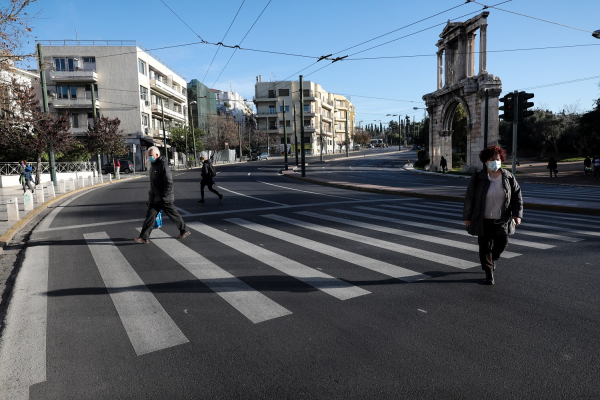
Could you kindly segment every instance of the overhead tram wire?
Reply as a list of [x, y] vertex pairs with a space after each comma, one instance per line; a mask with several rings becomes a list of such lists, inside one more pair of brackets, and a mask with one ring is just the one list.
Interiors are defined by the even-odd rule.
[[161, 1], [174, 15], [190, 29], [203, 43], [204, 41], [204, 40], [198, 33], [194, 31], [194, 29], [189, 26], [178, 14], [162, 0]]
[[474, 0], [470, 2], [476, 3], [487, 8], [493, 8], [497, 10], [517, 15], [544, 22], [564, 27], [572, 29], [589, 33], [593, 33], [593, 31], [583, 29], [551, 21], [535, 17], [520, 13], [500, 8], [496, 7], [499, 4], [492, 6], [488, 6]]
[[537, 89], [555, 86], [566, 84], [575, 83], [595, 79], [600, 79], [600, 75], [596, 76], [594, 76], [590, 77], [577, 79], [573, 80], [554, 83], [551, 83], [537, 86], [529, 87], [521, 89], [522, 90], [528, 90]]
[[265, 11], [272, 1], [273, 0], [269, 0], [268, 2], [259, 15], [255, 20], [251, 27], [248, 30], [240, 42], [239, 41], [238, 47], [235, 48], [229, 59], [219, 74], [217, 78], [211, 87], [212, 88], [214, 88], [214, 86], [226, 68], [233, 57], [237, 51], [238, 48], [243, 42]]
[[[221, 44], [225, 39], [230, 29], [237, 17], [241, 9], [245, 2], [245, 0], [243, 0], [242, 3], [238, 9], [230, 25], [222, 39]], [[219, 51], [221, 47], [222, 46], [218, 46], [216, 51], [210, 64], [206, 71], [206, 72], [201, 82], [202, 83], [204, 82], [207, 75], [210, 70]]]

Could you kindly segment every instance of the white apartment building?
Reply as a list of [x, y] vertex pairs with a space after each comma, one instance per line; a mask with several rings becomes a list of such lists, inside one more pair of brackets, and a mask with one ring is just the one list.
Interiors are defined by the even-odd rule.
[[71, 119], [72, 133], [76, 136], [85, 135], [88, 124], [93, 119], [92, 98], [92, 85], [94, 85], [95, 104], [97, 115], [120, 119], [122, 134], [129, 145], [135, 143], [136, 147], [135, 161], [136, 169], [140, 169], [143, 159], [140, 147], [155, 145], [164, 149], [163, 136], [163, 122], [167, 138], [171, 135], [169, 129], [174, 126], [186, 125], [188, 120], [187, 103], [187, 86], [185, 77], [136, 41], [39, 41], [43, 46], [43, 55], [50, 113], [68, 113]]
[[215, 94], [216, 100], [217, 108], [233, 116], [237, 122], [241, 123], [243, 127], [246, 121], [246, 117], [255, 114], [242, 96], [236, 92], [211, 89], [211, 91]]
[[39, 76], [35, 71], [30, 71], [15, 67], [11, 61], [2, 60], [5, 65], [5, 69], [0, 69], [0, 116], [14, 106], [15, 100], [11, 92], [10, 87], [14, 79], [17, 84], [32, 87], [37, 91], [38, 80]]
[[[303, 81], [303, 95], [304, 121], [300, 121], [300, 83], [292, 81], [268, 82], [262, 82], [261, 77], [257, 77], [254, 100], [257, 110], [258, 129], [266, 131], [270, 135], [275, 133], [278, 137], [277, 143], [284, 144], [283, 121], [284, 112], [288, 142], [293, 152], [295, 151], [294, 124], [294, 106], [296, 113], [296, 121], [298, 140], [298, 144], [300, 148], [300, 123], [304, 124], [304, 142], [305, 152], [309, 154], [320, 154], [321, 148], [319, 137], [322, 130], [323, 142], [323, 154], [341, 150], [339, 144], [344, 142], [347, 128], [348, 138], [351, 143], [354, 132], [355, 120], [355, 107], [347, 98], [342, 95], [327, 92], [317, 83], [310, 81]], [[285, 147], [279, 146], [278, 152], [282, 152]], [[282, 105], [285, 100], [285, 111]]]

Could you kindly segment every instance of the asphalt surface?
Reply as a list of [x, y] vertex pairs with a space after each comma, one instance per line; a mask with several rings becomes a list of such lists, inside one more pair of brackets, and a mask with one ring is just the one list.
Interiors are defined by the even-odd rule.
[[[16, 288], [3, 338], [0, 368], [0, 393], [6, 398], [51, 399], [274, 398], [594, 398], [600, 397], [598, 342], [600, 329], [599, 262], [600, 217], [528, 211], [499, 266], [495, 286], [484, 286], [474, 238], [464, 234], [459, 204], [338, 189], [289, 180], [279, 175], [281, 159], [218, 167], [217, 188], [224, 196], [223, 202], [207, 191], [205, 204], [199, 204], [199, 170], [175, 172], [175, 205], [181, 208], [193, 234], [176, 242], [177, 228], [165, 217], [163, 228], [152, 233], [150, 245], [134, 244], [146, 210], [148, 182], [142, 179], [89, 192], [56, 209], [34, 230]], [[320, 164], [310, 157], [307, 174], [343, 174], [343, 178], [406, 185], [435, 185], [439, 178], [377, 169], [399, 167], [410, 154], [374, 156]], [[464, 188], [468, 180], [455, 178], [450, 185]], [[41, 277], [47, 260], [47, 282], [30, 277]], [[20, 349], [7, 351], [7, 343]]]

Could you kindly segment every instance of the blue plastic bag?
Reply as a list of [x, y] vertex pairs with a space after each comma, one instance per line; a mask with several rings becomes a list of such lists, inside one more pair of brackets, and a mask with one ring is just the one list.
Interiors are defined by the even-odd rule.
[[157, 229], [162, 227], [163, 223], [162, 222], [162, 209], [157, 215], [155, 221], [155, 225], [154, 223], [153, 229]]

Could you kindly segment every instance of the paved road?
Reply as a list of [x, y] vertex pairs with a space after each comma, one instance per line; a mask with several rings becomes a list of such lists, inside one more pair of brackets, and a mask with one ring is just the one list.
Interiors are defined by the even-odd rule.
[[[366, 157], [340, 158], [323, 163], [311, 163], [307, 169], [307, 176], [354, 183], [409, 188], [417, 188], [428, 193], [449, 194], [459, 196], [464, 196], [469, 179], [414, 172], [401, 169], [408, 161], [417, 159], [416, 153], [411, 151], [400, 153], [391, 148], [366, 150], [358, 153]], [[600, 203], [600, 188], [592, 187], [579, 187], [560, 185], [553, 185], [522, 183], [523, 195], [526, 201], [558, 205], [563, 204], [586, 208], [597, 208]], [[381, 155], [373, 157], [374, 153]]]
[[[463, 231], [459, 204], [350, 191], [287, 180], [277, 174], [280, 164], [270, 161], [218, 168], [217, 189], [226, 195], [222, 203], [209, 192], [205, 204], [198, 204], [198, 171], [176, 172], [175, 198], [193, 234], [181, 242], [173, 238], [178, 231], [170, 221], [153, 233], [148, 246], [132, 243], [142, 222], [148, 183], [141, 180], [90, 191], [55, 209], [33, 233], [11, 303], [0, 361], [0, 391], [5, 398], [57, 399], [172, 398], [390, 398], [422, 397], [497, 398], [597, 398], [600, 394], [598, 346], [600, 265], [597, 251], [600, 240], [600, 217], [530, 211], [499, 264], [495, 287], [481, 285], [483, 274], [477, 263], [476, 240]], [[401, 171], [394, 177], [407, 183], [428, 178]], [[375, 167], [392, 161], [364, 158]]]

